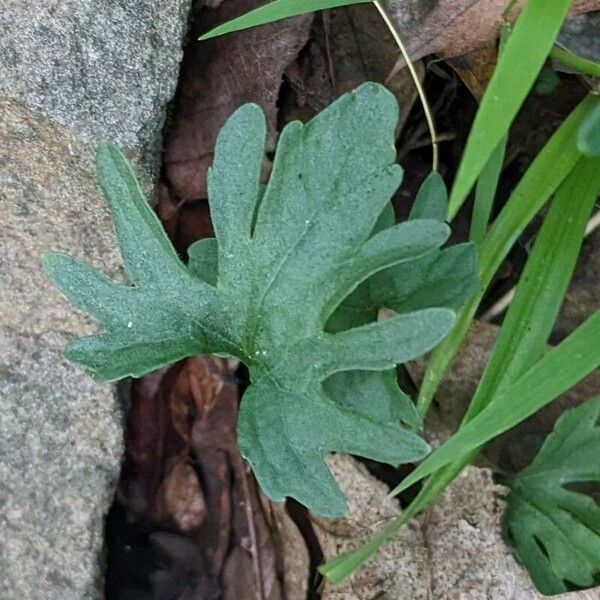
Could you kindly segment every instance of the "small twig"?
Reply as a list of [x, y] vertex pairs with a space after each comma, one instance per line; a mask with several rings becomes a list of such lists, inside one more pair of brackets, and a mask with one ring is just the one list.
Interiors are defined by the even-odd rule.
[[248, 480], [248, 475], [245, 464], [241, 467], [243, 491], [245, 498], [245, 507], [251, 545], [250, 551], [252, 558], [253, 572], [255, 583], [255, 592], [257, 600], [265, 600], [265, 594], [263, 584], [263, 576], [259, 553], [258, 540], [254, 518], [253, 510]]
[[[508, 307], [514, 298], [516, 290], [516, 286], [514, 286], [497, 301], [482, 315], [481, 320], [484, 321], [489, 322], [504, 312]], [[586, 226], [585, 237], [589, 236], [594, 231], [600, 226], [600, 210], [591, 217]]]
[[372, 0], [374, 4], [391, 33], [406, 63], [413, 80], [423, 107], [431, 139], [432, 151], [432, 170], [437, 171], [439, 162], [439, 151], [438, 146], [439, 140], [437, 136], [434, 120], [426, 95], [413, 63], [410, 58], [397, 30], [379, 0]]

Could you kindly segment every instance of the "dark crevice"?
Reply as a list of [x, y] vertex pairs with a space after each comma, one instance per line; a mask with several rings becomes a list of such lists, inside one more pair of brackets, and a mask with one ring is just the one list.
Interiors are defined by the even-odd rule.
[[323, 563], [325, 557], [306, 508], [293, 499], [289, 499], [286, 503], [286, 509], [288, 514], [293, 521], [300, 532], [306, 544], [310, 558], [309, 583], [307, 594], [307, 600], [319, 600], [321, 596], [320, 590], [322, 582], [322, 577], [318, 570], [319, 565]]

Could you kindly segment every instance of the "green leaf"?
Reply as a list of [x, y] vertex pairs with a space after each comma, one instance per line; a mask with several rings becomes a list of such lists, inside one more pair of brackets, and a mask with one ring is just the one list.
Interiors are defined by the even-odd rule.
[[237, 31], [312, 12], [367, 2], [371, 0], [301, 0], [274, 0], [239, 17], [231, 20], [211, 30], [198, 39], [205, 40]]
[[570, 485], [600, 481], [598, 458], [600, 454], [600, 397], [596, 397], [562, 415], [532, 463], [514, 478], [503, 482], [510, 486], [505, 517], [505, 527], [514, 543], [517, 556], [526, 567], [539, 591], [547, 595], [569, 592], [567, 583], [582, 588], [594, 585], [595, 578], [600, 572], [600, 506], [592, 497], [569, 488]]
[[448, 195], [446, 186], [441, 176], [437, 171], [432, 171], [421, 185], [410, 213], [409, 219], [429, 218], [444, 221], [448, 210]]
[[[342, 405], [353, 408], [382, 421], [395, 422], [401, 421], [416, 430], [421, 430], [423, 426], [422, 420], [411, 398], [399, 388], [395, 369], [387, 371], [347, 371], [334, 374], [323, 382], [324, 389], [330, 398]], [[218, 265], [216, 238], [206, 238], [192, 244], [188, 250], [190, 270], [197, 276], [211, 284], [216, 282]], [[385, 305], [375, 307], [369, 299], [364, 300], [370, 304], [366, 309], [357, 311], [344, 311], [340, 306], [329, 319], [326, 329], [331, 332], [341, 331], [376, 321], [379, 308]], [[460, 260], [455, 273], [445, 274], [448, 279], [456, 281], [456, 286], [447, 290], [446, 295], [440, 294], [439, 302], [435, 303], [433, 295], [428, 305], [421, 308], [436, 306], [454, 308], [454, 304], [445, 302], [449, 293], [453, 301], [476, 271], [476, 262], [466, 257]], [[394, 225], [393, 207], [389, 204], [380, 217], [373, 233], [375, 233]], [[420, 263], [422, 259], [415, 259], [406, 264]], [[449, 271], [455, 266], [451, 261], [447, 263]], [[363, 284], [361, 288], [368, 292], [369, 288]], [[392, 269], [386, 269], [383, 273], [390, 273]], [[428, 274], [423, 271], [423, 278]]]
[[72, 344], [69, 355], [102, 380], [146, 373], [164, 364], [192, 354], [206, 353], [236, 356], [248, 366], [251, 383], [242, 400], [238, 423], [240, 451], [253, 467], [260, 485], [275, 502], [292, 496], [322, 516], [340, 516], [345, 510], [344, 498], [323, 460], [329, 452], [349, 452], [394, 465], [423, 458], [430, 448], [413, 432], [331, 400], [321, 382], [342, 371], [385, 371], [428, 351], [448, 333], [454, 322], [454, 312], [444, 308], [427, 308], [337, 333], [327, 333], [323, 327], [340, 302], [364, 280], [390, 266], [427, 255], [447, 240], [449, 227], [435, 220], [414, 220], [371, 233], [401, 180], [393, 145], [398, 109], [394, 96], [379, 84], [365, 84], [351, 94], [346, 94], [307, 124], [289, 123], [280, 136], [270, 180], [265, 190], [259, 183], [267, 128], [264, 115], [256, 105], [244, 105], [229, 119], [220, 133], [208, 179], [211, 214], [216, 236], [218, 279], [213, 287], [193, 274], [202, 271], [202, 262], [192, 261], [192, 271], [180, 261], [144, 198], [126, 161], [114, 146], [103, 146], [99, 153], [99, 175], [114, 217], [126, 270], [134, 285], [115, 284], [98, 272], [55, 253], [46, 259], [46, 270], [68, 297], [99, 319], [104, 331]]
[[[62, 253], [50, 253], [44, 259], [44, 267], [48, 275], [75, 305], [91, 314], [103, 324], [104, 332], [74, 341], [67, 349], [66, 355], [70, 360], [83, 364], [96, 378], [112, 381], [128, 376], [139, 377], [152, 370], [190, 355], [209, 353], [218, 338], [224, 353], [234, 354], [235, 346], [228, 338], [229, 319], [226, 306], [221, 311], [215, 289], [190, 276], [177, 256], [156, 215], [149, 206], [129, 166], [119, 151], [114, 146], [104, 145], [99, 148], [97, 156], [98, 173], [102, 189], [111, 208], [127, 276], [136, 284], [132, 286], [111, 281], [102, 273]], [[198, 315], [210, 315], [201, 320]]]
[[[411, 398], [400, 389], [395, 370], [387, 371], [347, 371], [336, 373], [323, 382], [325, 393], [333, 400], [339, 404], [353, 408], [363, 413], [385, 422], [403, 422], [416, 430], [421, 430], [423, 426], [422, 420]], [[188, 250], [190, 260], [189, 267], [192, 272], [206, 282], [213, 284], [217, 281], [217, 244], [215, 238], [206, 238], [194, 243]], [[377, 309], [357, 318], [355, 313], [344, 314], [340, 319], [335, 319], [338, 309], [327, 323], [341, 326], [337, 329], [327, 329], [334, 332], [345, 330], [375, 321], [377, 317]], [[389, 211], [385, 210], [384, 219], [387, 225], [393, 225], [393, 213], [389, 221]], [[442, 302], [439, 306], [446, 306]]]
[[323, 382], [324, 388], [329, 397], [338, 403], [352, 408], [382, 421], [391, 422], [402, 422], [416, 430], [421, 430], [423, 426], [422, 420], [411, 398], [399, 388], [395, 369], [381, 372], [371, 371], [350, 371], [337, 373]]
[[587, 156], [596, 157], [600, 157], [600, 103], [598, 103], [595, 108], [585, 119], [582, 123], [578, 131], [577, 138], [577, 144], [581, 153]]
[[[339, 331], [374, 321], [380, 308], [386, 307], [402, 313], [428, 307], [444, 307], [457, 310], [464, 304], [465, 300], [479, 289], [476, 247], [472, 244], [463, 244], [432, 252], [422, 258], [399, 264], [374, 275], [354, 291], [334, 313], [327, 323], [328, 331]], [[368, 414], [385, 415], [391, 420], [400, 420], [418, 430], [422, 429], [422, 420], [413, 402], [398, 386], [395, 372], [370, 373], [359, 371], [339, 374], [324, 382], [329, 393], [337, 402], [347, 403]], [[409, 218], [433, 218], [443, 221], [447, 208], [447, 191], [442, 178], [435, 172], [428, 176], [419, 191]], [[380, 219], [379, 226], [390, 226], [395, 221], [391, 204]]]
[[[493, 350], [479, 385], [463, 422], [468, 423], [488, 405], [507, 402], [516, 412], [530, 393], [526, 390], [521, 393], [503, 394], [504, 389], [530, 369], [546, 351], [547, 342], [574, 268], [583, 238], [586, 224], [600, 186], [600, 161], [584, 159], [580, 161], [560, 187], [542, 226]], [[324, 573], [337, 579], [350, 575], [354, 566], [361, 557], [365, 560], [374, 554], [381, 545], [390, 539], [404, 523], [438, 498], [444, 490], [475, 457], [481, 448], [468, 448], [459, 458], [437, 470], [427, 479], [416, 497], [405, 510], [402, 516], [391, 522], [384, 532], [369, 544], [344, 557], [340, 557], [325, 566]], [[391, 493], [395, 493], [406, 486], [405, 481]]]
[[[477, 250], [474, 244], [466, 243], [431, 252], [421, 258], [393, 266], [374, 275], [361, 285], [341, 305], [332, 317], [329, 326], [335, 326], [336, 330], [347, 328], [348, 324], [360, 324], [370, 321], [380, 308], [385, 307], [400, 313], [409, 312], [418, 308], [433, 307], [445, 307], [457, 310], [480, 288], [477, 273]], [[447, 190], [442, 178], [437, 172], [432, 172], [420, 186], [408, 219], [430, 218], [443, 222], [447, 211]], [[389, 213], [386, 217], [389, 226]]]
[[493, 152], [507, 133], [512, 122], [532, 87], [551, 49], [563, 21], [567, 14], [572, 0], [529, 0], [520, 15], [504, 46], [493, 76], [487, 88], [475, 118], [451, 193], [448, 220], [452, 220], [464, 202], [480, 174]]
[[558, 44], [555, 44], [550, 53], [551, 57], [566, 66], [581, 73], [594, 77], [600, 77], [600, 63], [595, 61], [578, 55], [563, 47]]
[[215, 287], [218, 279], [218, 247], [216, 238], [204, 238], [192, 244], [188, 249], [188, 259], [189, 257], [188, 267], [191, 273], [195, 276]]

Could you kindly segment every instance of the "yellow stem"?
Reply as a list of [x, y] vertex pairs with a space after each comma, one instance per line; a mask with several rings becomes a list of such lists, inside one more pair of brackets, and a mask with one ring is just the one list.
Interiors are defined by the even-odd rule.
[[437, 171], [439, 162], [438, 138], [432, 113], [419, 77], [396, 28], [383, 7], [379, 0], [372, 0], [375, 6], [386, 24], [399, 48], [402, 55], [406, 63], [413, 80], [423, 107], [431, 139], [432, 149], [432, 170]]

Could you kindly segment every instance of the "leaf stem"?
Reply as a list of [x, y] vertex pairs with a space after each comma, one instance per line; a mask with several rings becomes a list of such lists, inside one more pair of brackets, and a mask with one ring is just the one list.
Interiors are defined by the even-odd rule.
[[379, 0], [373, 0], [373, 3], [384, 21], [398, 46], [412, 77], [421, 102], [423, 107], [430, 134], [432, 147], [432, 170], [437, 172], [439, 161], [439, 142], [434, 121], [432, 112], [423, 87], [420, 80], [413, 63], [396, 28]]
[[594, 77], [600, 77], [600, 63], [594, 61], [578, 55], [558, 45], [556, 43], [550, 52], [550, 57], [568, 67], [581, 73]]

